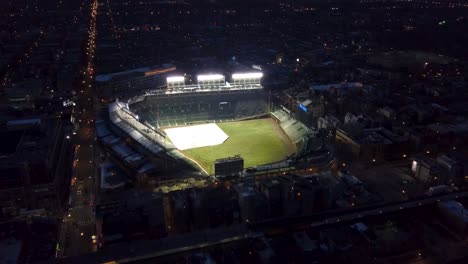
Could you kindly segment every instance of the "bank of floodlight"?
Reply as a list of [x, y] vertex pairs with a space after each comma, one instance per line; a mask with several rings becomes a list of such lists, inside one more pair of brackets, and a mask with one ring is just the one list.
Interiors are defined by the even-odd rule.
[[183, 82], [185, 81], [185, 80], [184, 76], [170, 76], [172, 77], [167, 77], [167, 83]]
[[198, 81], [209, 81], [224, 80], [224, 76], [220, 74], [212, 74], [208, 75], [198, 75], [197, 78]]
[[254, 72], [250, 73], [236, 73], [232, 75], [232, 79], [234, 80], [241, 79], [259, 79], [263, 77], [263, 73], [261, 72]]

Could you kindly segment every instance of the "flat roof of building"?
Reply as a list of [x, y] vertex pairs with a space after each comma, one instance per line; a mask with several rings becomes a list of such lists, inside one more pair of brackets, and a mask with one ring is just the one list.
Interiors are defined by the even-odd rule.
[[337, 89], [341, 89], [358, 88], [362, 88], [363, 86], [363, 84], [359, 82], [347, 82], [345, 83], [339, 83], [320, 85], [312, 85], [311, 84], [310, 89], [314, 90], [323, 91], [327, 90], [333, 87]]

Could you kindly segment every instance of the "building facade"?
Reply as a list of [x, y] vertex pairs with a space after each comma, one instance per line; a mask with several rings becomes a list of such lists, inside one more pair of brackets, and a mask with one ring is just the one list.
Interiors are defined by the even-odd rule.
[[165, 65], [160, 68], [147, 67], [135, 69], [127, 71], [108, 74], [98, 75], [96, 77], [96, 82], [97, 90], [101, 97], [107, 97], [119, 95], [122, 96], [131, 96], [137, 92], [147, 90], [163, 89], [167, 87], [167, 79], [168, 75], [173, 74], [177, 67], [170, 65]]

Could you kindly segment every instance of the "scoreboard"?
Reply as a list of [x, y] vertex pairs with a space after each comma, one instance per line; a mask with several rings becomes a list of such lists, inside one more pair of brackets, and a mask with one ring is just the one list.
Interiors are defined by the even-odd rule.
[[215, 160], [214, 163], [214, 168], [215, 168], [214, 172], [216, 177], [220, 177], [233, 176], [237, 175], [244, 170], [244, 159], [239, 155], [235, 155], [237, 156], [220, 159]]

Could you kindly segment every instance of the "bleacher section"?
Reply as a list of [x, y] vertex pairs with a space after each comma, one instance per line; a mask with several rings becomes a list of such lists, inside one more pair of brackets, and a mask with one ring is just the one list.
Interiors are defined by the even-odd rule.
[[195, 93], [185, 94], [174, 96], [149, 96], [142, 100], [129, 104], [130, 111], [138, 115], [141, 122], [147, 122], [155, 127], [163, 127], [187, 125], [202, 122], [232, 120], [236, 120], [267, 113], [268, 106], [264, 99], [264, 95], [262, 91], [238, 91], [235, 93], [205, 93], [201, 94]]
[[266, 112], [267, 106], [266, 102], [262, 100], [248, 100], [244, 101], [241, 101], [237, 102], [234, 108], [234, 111], [235, 119], [239, 119], [263, 114]]
[[[169, 159], [174, 161], [187, 160], [170, 142], [166, 141], [164, 132], [156, 128], [146, 125], [139, 120], [139, 117], [127, 109], [127, 105], [117, 101], [109, 105], [109, 118], [114, 127], [118, 128], [122, 135], [129, 136], [137, 143], [136, 147], [140, 146], [144, 148], [142, 150], [146, 155], [150, 155], [165, 160]], [[140, 161], [136, 155], [129, 155], [122, 158], [128, 163]], [[103, 142], [109, 136], [102, 138]], [[100, 127], [101, 132], [106, 131]], [[112, 150], [117, 151], [117, 148]]]
[[290, 115], [286, 113], [286, 112], [282, 110], [279, 110], [272, 113], [277, 119], [278, 119], [280, 123], [284, 123], [286, 120], [291, 119]]
[[294, 144], [297, 144], [303, 140], [307, 135], [311, 133], [311, 130], [305, 126], [305, 125], [300, 122], [296, 120], [284, 111], [282, 110], [277, 110], [279, 111], [272, 112], [272, 115], [275, 119], [279, 121], [280, 125], [280, 126]]

